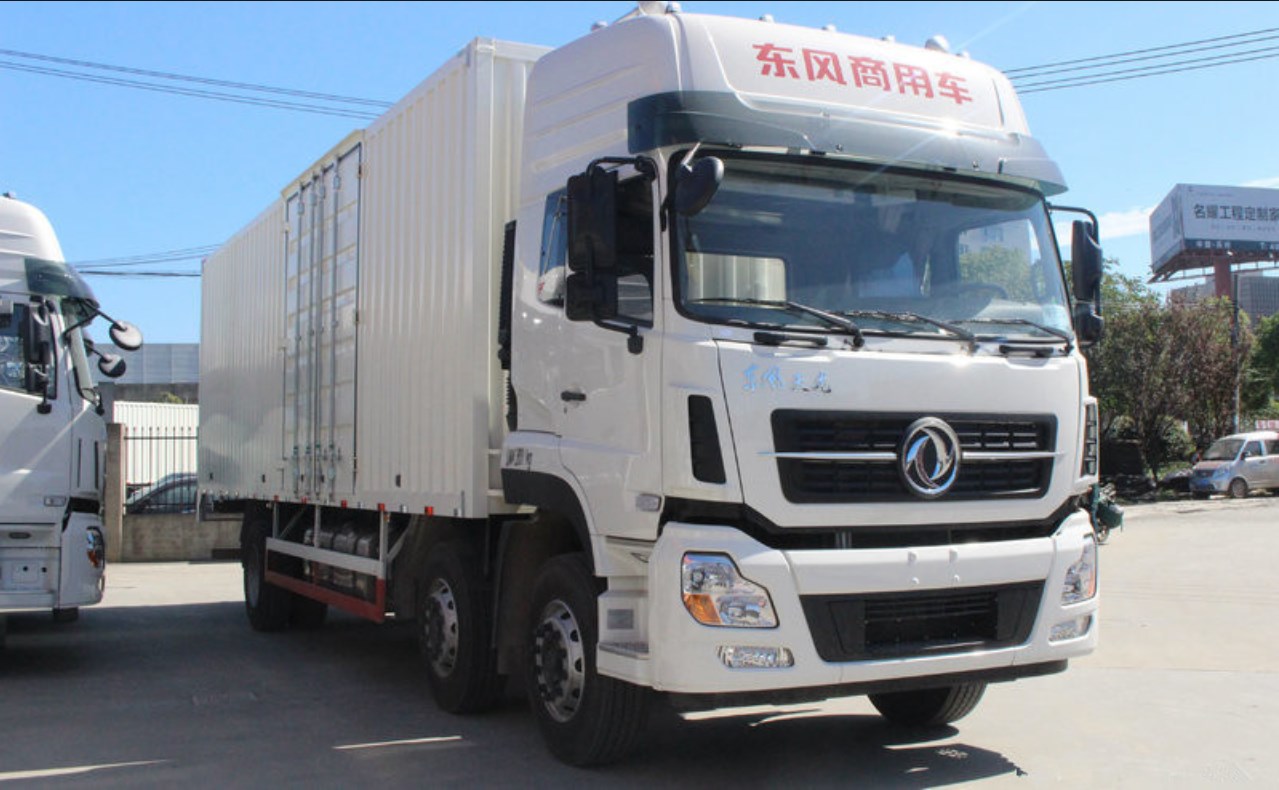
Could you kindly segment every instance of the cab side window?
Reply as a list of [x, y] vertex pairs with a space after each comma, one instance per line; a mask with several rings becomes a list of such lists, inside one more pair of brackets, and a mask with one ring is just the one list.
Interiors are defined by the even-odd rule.
[[537, 284], [537, 298], [544, 303], [559, 306], [563, 305], [567, 267], [567, 223], [568, 207], [566, 190], [560, 190], [547, 197], [545, 208]]
[[28, 368], [25, 357], [25, 339], [23, 335], [23, 328], [26, 324], [26, 315], [27, 305], [15, 304], [10, 312], [0, 314], [0, 387], [25, 391], [29, 389]]

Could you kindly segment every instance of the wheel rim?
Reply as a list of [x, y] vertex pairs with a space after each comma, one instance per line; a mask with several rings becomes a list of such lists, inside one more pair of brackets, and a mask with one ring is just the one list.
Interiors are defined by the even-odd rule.
[[539, 696], [548, 714], [555, 720], [562, 723], [572, 719], [581, 704], [586, 678], [585, 655], [580, 628], [571, 609], [561, 601], [555, 600], [547, 605], [534, 632], [533, 658]]
[[443, 579], [434, 579], [427, 593], [424, 608], [423, 634], [426, 656], [431, 669], [438, 677], [448, 677], [456, 667], [459, 644], [459, 632], [456, 602], [452, 590]]
[[1236, 479], [1231, 483], [1230, 490], [1231, 495], [1235, 498], [1243, 498], [1247, 493], [1247, 485], [1242, 479]]

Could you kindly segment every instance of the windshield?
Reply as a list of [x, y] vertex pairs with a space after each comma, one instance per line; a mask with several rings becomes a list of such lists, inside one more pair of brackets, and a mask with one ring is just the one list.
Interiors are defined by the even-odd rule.
[[1242, 439], [1219, 439], [1210, 446], [1203, 456], [1203, 460], [1210, 461], [1215, 461], [1234, 460], [1237, 456], [1244, 443]]
[[726, 156], [723, 186], [702, 213], [678, 219], [680, 309], [688, 316], [710, 322], [840, 331], [830, 323], [796, 305], [852, 318], [868, 334], [910, 334], [953, 338], [970, 332], [980, 338], [1013, 337], [1056, 343], [1072, 336], [1066, 291], [1043, 200], [1033, 192], [971, 180], [736, 155]]

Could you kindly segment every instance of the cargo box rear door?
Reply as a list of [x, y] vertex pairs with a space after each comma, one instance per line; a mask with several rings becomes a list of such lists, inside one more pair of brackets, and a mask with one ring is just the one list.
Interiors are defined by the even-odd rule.
[[355, 422], [357, 357], [360, 181], [361, 143], [350, 138], [285, 192], [286, 214], [285, 262], [286, 352], [284, 379], [284, 442], [293, 493], [300, 498], [335, 500], [354, 491], [356, 470]]

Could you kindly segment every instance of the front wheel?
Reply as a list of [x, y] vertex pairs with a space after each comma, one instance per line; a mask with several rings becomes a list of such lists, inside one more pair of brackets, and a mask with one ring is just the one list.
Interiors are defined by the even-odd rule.
[[1249, 489], [1246, 481], [1241, 478], [1234, 478], [1229, 485], [1229, 495], [1233, 498], [1240, 499], [1244, 498], [1248, 495]]
[[593, 575], [583, 555], [573, 554], [551, 558], [543, 567], [534, 586], [531, 610], [534, 614], [528, 641], [527, 690], [537, 723], [552, 754], [561, 761], [578, 766], [601, 765], [621, 759], [635, 747], [646, 723], [649, 699], [648, 689], [598, 674], [596, 666], [598, 589]]
[[972, 712], [980, 701], [986, 688], [986, 683], [970, 683], [940, 688], [876, 694], [869, 695], [870, 701], [885, 719], [894, 724], [910, 727], [937, 727], [949, 724], [962, 718]]

